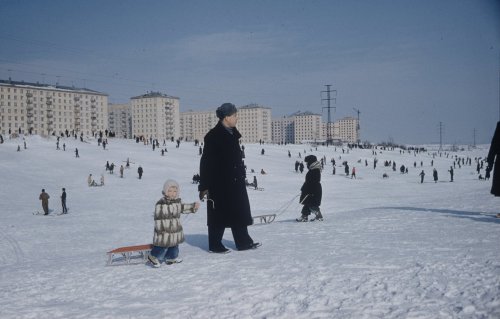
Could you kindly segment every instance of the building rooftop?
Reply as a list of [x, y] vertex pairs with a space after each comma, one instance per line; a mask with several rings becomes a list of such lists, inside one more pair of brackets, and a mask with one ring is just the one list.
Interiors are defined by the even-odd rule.
[[266, 109], [270, 109], [272, 108], [268, 107], [261, 106], [257, 104], [253, 103], [254, 104], [250, 104], [243, 106], [237, 108], [242, 109], [248, 109], [259, 108]]
[[300, 112], [302, 111], [297, 111], [297, 112], [290, 114], [289, 117], [298, 116], [305, 116], [312, 115], [321, 116], [320, 114], [314, 113], [310, 111]]
[[63, 91], [73, 92], [86, 93], [102, 95], [106, 95], [108, 94], [85, 88], [79, 88], [72, 86], [65, 86], [57, 84], [53, 85], [49, 84], [42, 84], [38, 82], [36, 83], [20, 81], [14, 81], [9, 79], [7, 80], [0, 80], [0, 85], [4, 85], [11, 86], [27, 88], [40, 89], [54, 90]]
[[150, 91], [152, 92], [148, 92], [145, 94], [133, 97], [131, 97], [131, 99], [135, 99], [150, 98], [155, 98], [160, 97], [172, 99], [179, 99], [179, 97], [170, 96], [166, 94], [160, 92], [156, 92]]

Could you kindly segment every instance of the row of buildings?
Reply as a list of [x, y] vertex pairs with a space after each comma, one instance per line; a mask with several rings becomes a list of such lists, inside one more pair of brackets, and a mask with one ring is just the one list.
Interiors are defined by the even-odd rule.
[[[107, 130], [115, 132], [116, 136], [131, 138], [135, 136], [152, 137], [160, 140], [173, 138], [189, 141], [202, 140], [208, 130], [215, 126], [218, 120], [215, 114], [215, 109], [207, 111], [190, 111], [180, 112], [180, 98], [157, 92], [149, 92], [143, 95], [132, 97], [128, 104], [109, 104], [107, 94], [92, 90], [81, 88], [14, 81], [10, 80], [0, 80], [0, 134], [25, 133], [44, 135], [60, 134], [67, 131], [76, 134], [92, 135], [97, 132]], [[238, 129], [242, 134], [242, 142], [251, 143], [262, 141], [268, 143], [291, 143], [295, 144], [326, 141], [328, 128], [334, 140], [340, 142], [359, 142], [359, 121], [352, 117], [343, 118], [329, 125], [323, 121], [321, 115], [310, 112], [298, 112], [282, 118], [272, 119], [271, 108], [253, 104], [238, 107]]]

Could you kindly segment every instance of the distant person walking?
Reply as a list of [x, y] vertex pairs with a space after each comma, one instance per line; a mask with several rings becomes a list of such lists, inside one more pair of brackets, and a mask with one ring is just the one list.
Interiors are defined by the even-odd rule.
[[438, 180], [438, 173], [435, 167], [433, 170], [433, 178], [435, 182], [436, 184]]
[[141, 179], [143, 174], [143, 169], [139, 164], [138, 171], [139, 179]]
[[454, 170], [452, 166], [449, 167], [451, 168], [447, 171], [450, 173], [450, 182], [453, 182], [454, 180]]
[[42, 206], [44, 213], [44, 215], [48, 215], [49, 213], [49, 209], [48, 204], [49, 206], [49, 201], [48, 201], [50, 197], [48, 193], [45, 192], [45, 189], [42, 189], [42, 191], [40, 195], [39, 196], [39, 200], [43, 201], [42, 202]]
[[78, 148], [75, 148], [75, 157], [79, 158], [79, 155]]
[[62, 188], [61, 202], [62, 204], [62, 214], [66, 214], [67, 212], [66, 200], [67, 196], [65, 189], [66, 188]]
[[421, 183], [425, 182], [424, 181], [425, 173], [423, 169], [419, 175], [421, 178]]

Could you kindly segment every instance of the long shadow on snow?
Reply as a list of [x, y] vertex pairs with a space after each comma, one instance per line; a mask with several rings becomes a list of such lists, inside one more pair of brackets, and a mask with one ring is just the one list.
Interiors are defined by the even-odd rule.
[[500, 218], [495, 218], [495, 216], [492, 212], [491, 214], [478, 212], [462, 211], [446, 209], [427, 208], [411, 207], [374, 207], [373, 209], [387, 209], [400, 210], [420, 212], [433, 212], [452, 215], [457, 218], [465, 218], [470, 219], [474, 221], [495, 223], [500, 224]]
[[[208, 251], [208, 234], [185, 234], [185, 242], [190, 245], [196, 247], [200, 248], [201, 250]], [[235, 249], [236, 249], [234, 242], [227, 240], [223, 239], [222, 241], [223, 245], [234, 250]], [[231, 231], [230, 229], [226, 229], [225, 236], [228, 231], [231, 237]]]

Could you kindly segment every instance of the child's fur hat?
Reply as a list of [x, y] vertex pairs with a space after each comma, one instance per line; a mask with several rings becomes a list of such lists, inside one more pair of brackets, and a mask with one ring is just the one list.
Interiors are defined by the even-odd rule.
[[172, 187], [176, 187], [179, 195], [180, 191], [180, 189], [179, 185], [175, 180], [169, 179], [164, 183], [164, 184], [162, 192], [163, 195], [166, 195], [169, 188]]

